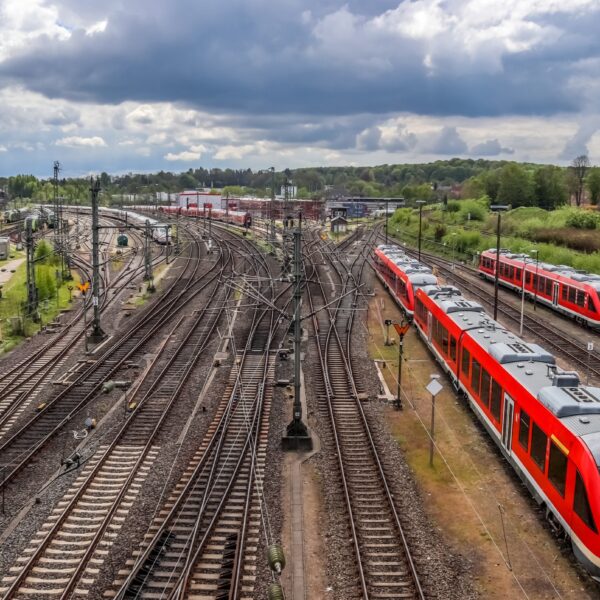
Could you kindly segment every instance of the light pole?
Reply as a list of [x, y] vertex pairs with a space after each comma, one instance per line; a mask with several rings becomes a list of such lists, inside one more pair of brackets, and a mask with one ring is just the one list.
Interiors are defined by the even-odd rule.
[[418, 245], [418, 260], [421, 261], [421, 250], [422, 228], [422, 208], [425, 203], [426, 205], [426, 200], [417, 200], [416, 203], [419, 207], [419, 222]]
[[539, 250], [537, 249], [532, 249], [531, 253], [532, 252], [536, 252], [536, 265], [534, 283], [534, 306], [533, 304], [534, 311], [536, 311], [537, 301], [538, 282], [539, 260]]
[[452, 270], [455, 270], [455, 244], [457, 233], [452, 231], [451, 235], [452, 245]]
[[521, 303], [520, 326], [519, 334], [521, 337], [523, 333], [524, 315], [525, 290], [526, 269], [527, 265], [527, 258], [529, 257], [524, 257], [523, 261], [522, 278]]
[[386, 212], [385, 215], [385, 243], [387, 246], [388, 242], [388, 201], [386, 198], [385, 207]]
[[489, 208], [497, 214], [497, 222], [496, 235], [497, 239], [496, 246], [496, 259], [494, 283], [494, 313], [493, 317], [495, 321], [497, 320], [498, 308], [499, 273], [500, 257], [500, 242], [501, 220], [501, 212], [511, 209], [509, 205], [491, 205]]

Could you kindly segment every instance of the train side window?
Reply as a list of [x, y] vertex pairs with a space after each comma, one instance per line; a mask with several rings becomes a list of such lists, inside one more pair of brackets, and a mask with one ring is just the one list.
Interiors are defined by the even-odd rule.
[[575, 512], [588, 527], [597, 533], [597, 529], [594, 520], [584, 482], [578, 470], [576, 472], [576, 477], [574, 497], [573, 508]]
[[480, 394], [480, 377], [481, 369], [480, 364], [477, 360], [473, 360], [472, 366], [471, 381], [471, 386], [477, 396]]
[[450, 337], [450, 346], [449, 353], [450, 359], [454, 362], [456, 362], [457, 354], [457, 342], [455, 337], [451, 336]]
[[562, 300], [567, 300], [568, 296], [568, 286], [567, 286], [563, 284], [561, 294]]
[[449, 337], [448, 331], [445, 327], [441, 326], [441, 348], [443, 353], [447, 355], [449, 351], [448, 347]]
[[469, 373], [470, 357], [469, 351], [463, 348], [462, 353], [462, 357], [461, 370], [464, 375], [468, 377]]
[[540, 276], [538, 279], [538, 291], [540, 292], [544, 292], [546, 279], [545, 277]]
[[519, 443], [528, 453], [529, 449], [529, 441], [530, 421], [530, 417], [525, 411], [521, 410], [520, 416], [519, 431]]
[[594, 301], [594, 297], [591, 295], [589, 295], [588, 298], [588, 310], [591, 312], [597, 312], [596, 309]]
[[552, 291], [553, 283], [552, 279], [548, 278], [546, 280], [545, 289], [545, 293], [548, 295], [552, 295]]
[[551, 441], [550, 447], [548, 473], [548, 477], [550, 481], [560, 494], [564, 497], [565, 492], [567, 468], [567, 457], [559, 447], [555, 443]]
[[531, 456], [534, 461], [540, 468], [543, 472], [545, 470], [547, 439], [546, 435], [538, 426], [534, 421], [532, 424], [531, 451]]
[[577, 296], [576, 303], [582, 308], [585, 304], [586, 293], [580, 290], [577, 292]]
[[530, 272], [526, 272], [526, 284], [529, 285], [531, 284], [532, 277], [532, 273]]
[[522, 281], [522, 269], [518, 268], [516, 268], [515, 273], [515, 277], [519, 282]]
[[538, 275], [533, 275], [533, 285], [534, 289], [537, 288]]
[[568, 301], [572, 303], [575, 303], [576, 297], [576, 292], [577, 292], [576, 288], [570, 287], [569, 286], [568, 293]]
[[482, 369], [481, 378], [481, 392], [480, 397], [481, 401], [484, 406], [489, 407], [489, 398], [490, 392], [491, 378], [488, 372], [484, 369]]
[[513, 266], [509, 266], [508, 269], [508, 278], [512, 280], [514, 277], [514, 268]]
[[502, 389], [500, 385], [493, 379], [492, 384], [490, 410], [493, 416], [497, 422], [500, 422], [501, 407], [502, 401]]

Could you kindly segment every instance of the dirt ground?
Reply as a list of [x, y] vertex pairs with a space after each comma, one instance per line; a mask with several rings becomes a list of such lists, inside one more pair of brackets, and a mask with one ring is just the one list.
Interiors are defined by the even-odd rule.
[[[441, 376], [444, 389], [436, 398], [434, 467], [429, 466], [429, 436], [431, 413], [431, 398], [425, 389], [431, 374], [442, 372], [412, 328], [404, 339], [403, 386], [404, 410], [386, 409], [387, 426], [405, 454], [416, 479], [422, 487], [427, 511], [447, 542], [456, 552], [469, 558], [474, 566], [472, 577], [480, 596], [487, 599], [528, 598], [532, 600], [557, 598], [578, 600], [600, 598], [600, 588], [576, 566], [569, 544], [560, 542], [552, 533], [541, 512], [484, 431], [464, 401], [456, 397], [449, 380]], [[385, 346], [382, 319], [400, 319], [400, 312], [378, 281], [375, 287], [376, 294], [370, 304], [368, 320], [371, 358], [385, 361], [384, 376], [390, 391], [395, 395], [398, 351], [397, 345]], [[395, 333], [390, 337], [397, 342]]]

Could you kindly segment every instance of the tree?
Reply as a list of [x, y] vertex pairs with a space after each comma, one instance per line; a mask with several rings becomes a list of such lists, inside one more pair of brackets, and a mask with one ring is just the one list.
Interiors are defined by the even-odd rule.
[[580, 155], [573, 160], [570, 169], [577, 183], [575, 194], [576, 205], [581, 206], [583, 196], [585, 177], [590, 167], [590, 162], [587, 155]]
[[552, 210], [566, 203], [568, 198], [567, 190], [564, 173], [559, 167], [549, 165], [539, 168], [534, 175], [534, 186], [535, 202], [538, 207], [548, 210]]
[[521, 166], [515, 163], [508, 163], [501, 170], [499, 178], [500, 183], [496, 200], [500, 204], [510, 205], [514, 208], [522, 206], [532, 206], [534, 197], [533, 190], [533, 182], [529, 173]]
[[598, 205], [600, 198], [600, 167], [593, 167], [589, 172], [586, 179], [586, 183], [590, 196], [591, 203], [594, 205]]

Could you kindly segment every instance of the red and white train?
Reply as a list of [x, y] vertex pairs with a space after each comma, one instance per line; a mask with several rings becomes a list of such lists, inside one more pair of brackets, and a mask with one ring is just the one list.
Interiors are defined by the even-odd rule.
[[159, 207], [159, 211], [168, 214], [175, 215], [179, 214], [183, 216], [203, 218], [211, 219], [241, 226], [247, 228], [252, 227], [252, 215], [248, 212], [215, 208], [208, 205], [199, 208], [195, 206], [186, 207], [168, 206], [163, 206]]
[[[523, 290], [528, 298], [536, 297], [537, 301], [586, 325], [595, 328], [600, 328], [600, 275], [592, 274], [576, 270], [572, 267], [538, 262], [526, 254], [513, 254], [506, 250], [500, 250], [499, 283], [519, 293]], [[479, 265], [479, 272], [482, 277], [490, 280], [494, 280], [497, 256], [496, 248], [481, 253]]]
[[376, 272], [381, 281], [408, 316], [412, 317], [414, 310], [415, 292], [420, 287], [437, 284], [437, 279], [429, 268], [404, 253], [400, 247], [392, 245], [379, 245], [375, 251], [374, 260]]
[[[538, 502], [545, 507], [548, 519], [570, 537], [575, 556], [596, 579], [600, 577], [600, 389], [581, 385], [577, 372], [564, 372], [557, 367], [555, 357], [539, 345], [522, 340], [489, 317], [480, 305], [463, 297], [457, 287], [433, 285], [415, 285], [413, 289], [414, 322], [419, 334], [458, 390], [466, 396], [471, 407], [503, 454]], [[387, 246], [377, 248], [376, 270], [391, 292], [398, 281], [411, 281], [401, 265], [401, 258], [393, 260], [394, 252], [402, 255], [401, 249]], [[408, 314], [412, 307], [404, 295], [392, 293], [400, 305]]]

